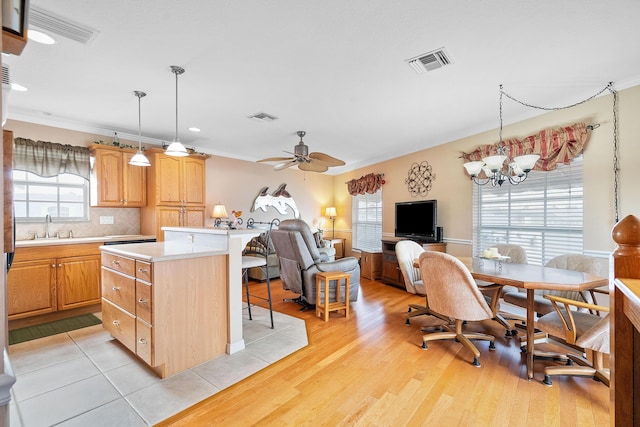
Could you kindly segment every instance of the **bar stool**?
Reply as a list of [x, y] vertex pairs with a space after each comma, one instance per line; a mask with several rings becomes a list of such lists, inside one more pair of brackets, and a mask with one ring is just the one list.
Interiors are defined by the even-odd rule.
[[[323, 312], [325, 321], [329, 321], [329, 312], [345, 309], [345, 318], [349, 317], [350, 274], [338, 270], [333, 272], [322, 272], [316, 273], [316, 316], [321, 317], [320, 313]], [[330, 286], [331, 281], [336, 281], [335, 290], [335, 302], [329, 302]], [[341, 301], [340, 288], [341, 279], [345, 281], [344, 302]], [[321, 297], [321, 290], [323, 287], [323, 294]]]
[[273, 330], [274, 326], [271, 295], [270, 288], [270, 280], [269, 276], [267, 258], [259, 256], [248, 256], [244, 255], [242, 258], [242, 273], [245, 284], [247, 304], [249, 319], [252, 320], [251, 305], [249, 289], [249, 277], [248, 272], [250, 268], [259, 267], [265, 270], [267, 293], [268, 297], [266, 298], [255, 295], [252, 297], [267, 301], [268, 301], [270, 314], [271, 326]]

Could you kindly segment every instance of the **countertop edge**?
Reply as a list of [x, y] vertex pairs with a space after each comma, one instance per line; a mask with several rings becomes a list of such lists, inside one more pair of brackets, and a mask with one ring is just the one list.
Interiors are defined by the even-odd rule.
[[99, 247], [100, 251], [151, 262], [158, 262], [183, 259], [205, 257], [213, 256], [228, 255], [228, 250], [214, 249], [209, 247], [180, 244], [173, 242], [153, 242], [151, 243], [144, 243], [113, 245], [104, 245]]

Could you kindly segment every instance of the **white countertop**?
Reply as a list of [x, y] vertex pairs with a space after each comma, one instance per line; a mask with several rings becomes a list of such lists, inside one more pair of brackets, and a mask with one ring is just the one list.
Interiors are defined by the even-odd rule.
[[214, 249], [210, 247], [190, 244], [182, 244], [174, 242], [153, 242], [149, 243], [142, 243], [100, 246], [101, 251], [142, 260], [149, 262], [157, 262], [181, 259], [225, 255], [229, 254], [227, 250]]
[[107, 236], [81, 237], [67, 238], [42, 238], [30, 240], [17, 240], [15, 243], [16, 248], [25, 247], [59, 245], [63, 245], [87, 243], [99, 243], [148, 239], [155, 239], [155, 236], [149, 235], [109, 235]]
[[162, 231], [171, 231], [189, 233], [209, 234], [222, 235], [237, 235], [250, 234], [254, 235], [258, 232], [265, 231], [259, 228], [246, 228], [230, 229], [222, 227], [162, 227]]

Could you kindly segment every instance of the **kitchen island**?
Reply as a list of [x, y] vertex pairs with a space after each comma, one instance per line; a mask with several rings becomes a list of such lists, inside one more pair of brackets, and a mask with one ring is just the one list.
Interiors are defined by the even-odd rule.
[[242, 335], [242, 289], [241, 266], [242, 249], [251, 237], [259, 234], [259, 230], [229, 230], [198, 228], [178, 228], [166, 227], [164, 242], [106, 246], [101, 246], [102, 255], [103, 325], [112, 335], [144, 361], [163, 379], [224, 353], [233, 353], [245, 348]]

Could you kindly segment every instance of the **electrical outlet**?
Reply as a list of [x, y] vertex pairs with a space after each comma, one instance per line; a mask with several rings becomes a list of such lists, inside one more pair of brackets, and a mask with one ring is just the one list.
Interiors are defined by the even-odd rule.
[[112, 216], [100, 216], [100, 224], [103, 225], [107, 225], [114, 224], [114, 217]]
[[194, 241], [194, 236], [193, 234], [189, 234], [188, 236], [187, 234], [187, 240], [189, 243], [193, 243]]

